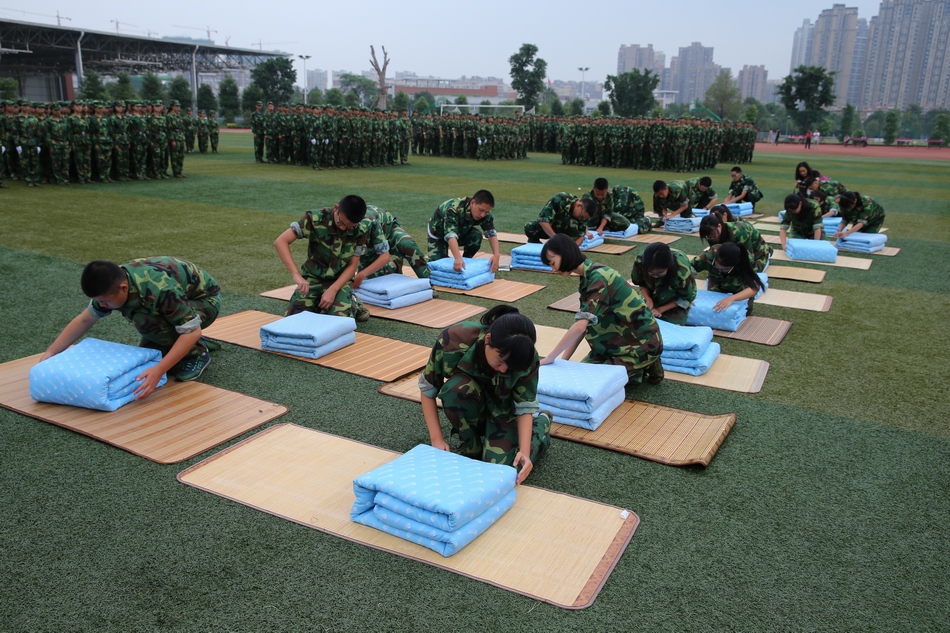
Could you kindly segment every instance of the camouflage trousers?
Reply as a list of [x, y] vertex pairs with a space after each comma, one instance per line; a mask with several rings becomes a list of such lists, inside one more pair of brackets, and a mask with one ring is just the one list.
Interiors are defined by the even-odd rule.
[[49, 152], [52, 174], [58, 184], [66, 184], [69, 180], [69, 148], [67, 144], [63, 143], [56, 143], [49, 146]]
[[195, 145], [196, 139], [196, 131], [191, 131], [186, 132], [185, 137], [185, 143], [186, 147], [185, 149], [187, 153], [193, 153]]
[[685, 326], [688, 316], [689, 310], [678, 306], [664, 312], [660, 318], [663, 320], [673, 324]]
[[206, 133], [198, 133], [197, 137], [198, 143], [198, 148], [200, 153], [207, 153], [208, 147], [209, 135]]
[[539, 243], [543, 240], [547, 240], [548, 236], [542, 228], [537, 220], [528, 221], [524, 226], [524, 233], [528, 238], [528, 243]]
[[259, 163], [263, 162], [264, 148], [264, 139], [262, 135], [258, 134], [254, 134], [254, 151], [255, 161]]
[[136, 179], [142, 180], [146, 179], [146, 166], [148, 151], [147, 145], [145, 143], [132, 146], [131, 154], [133, 161], [132, 165], [133, 175]]
[[210, 132], [209, 137], [210, 145], [212, 153], [217, 153], [218, 151], [219, 137], [219, 133], [215, 132]]
[[104, 181], [111, 178], [112, 158], [112, 146], [110, 142], [108, 145], [98, 145], [94, 146], [93, 151], [95, 158], [96, 172], [100, 181]]
[[648, 378], [658, 373], [662, 376], [662, 370], [660, 359], [663, 347], [658, 334], [645, 344], [640, 345], [635, 355], [609, 356], [602, 356], [592, 351], [584, 358], [582, 362], [594, 364], [605, 364], [625, 367], [628, 375], [627, 387], [638, 385]]
[[[483, 385], [468, 375], [458, 372], [447, 379], [439, 392], [444, 411], [452, 427], [452, 434], [458, 436], [460, 441], [460, 454], [471, 458], [493, 463], [512, 465], [519, 449], [517, 417], [510, 413], [510, 405], [506, 407], [492, 397], [493, 393], [490, 385]], [[550, 419], [545, 413], [533, 420], [530, 458], [534, 465], [550, 444]]]
[[83, 182], [90, 182], [91, 172], [91, 148], [88, 146], [76, 146], [74, 145], [72, 149], [72, 160], [76, 173], [78, 181]]
[[130, 147], [127, 143], [123, 145], [115, 145], [113, 149], [116, 176], [119, 181], [128, 180], [130, 173]]
[[[389, 239], [390, 247], [390, 262], [376, 273], [370, 277], [373, 278], [400, 272], [404, 263], [408, 263], [418, 278], [422, 279], [430, 276], [428, 261], [413, 238], [400, 227], [396, 225]], [[361, 260], [360, 269], [364, 268], [377, 258], [375, 252]]]
[[345, 284], [337, 293], [331, 306], [326, 309], [321, 309], [319, 305], [322, 294], [334, 283], [335, 279], [321, 280], [307, 278], [310, 285], [309, 290], [305, 295], [296, 289], [290, 300], [285, 316], [289, 316], [306, 311], [315, 313], [349, 317], [355, 315], [354, 297], [352, 293], [352, 288], [349, 283]]
[[[167, 354], [180, 336], [173, 325], [160, 316], [149, 314], [135, 314], [130, 319], [142, 337], [140, 347], [160, 350], [163, 355]], [[186, 303], [200, 316], [202, 329], [209, 327], [217, 318], [220, 309], [221, 299], [219, 294], [199, 300], [187, 300]], [[201, 340], [186, 354], [185, 358], [197, 357], [209, 350]]]
[[40, 177], [39, 160], [39, 156], [36, 146], [22, 145], [23, 152], [20, 156], [19, 164], [20, 172], [20, 178], [27, 183], [37, 183]]
[[[622, 232], [627, 230], [630, 226], [631, 222], [623, 216], [619, 214], [614, 214], [605, 226], [604, 230], [612, 232]], [[599, 225], [599, 221], [594, 222], [589, 222], [588, 227], [592, 230], [596, 230]]]
[[[458, 245], [462, 252], [463, 257], [474, 257], [480, 248], [483, 237], [482, 231], [477, 228], [473, 228], [468, 232], [458, 236]], [[427, 241], [428, 259], [432, 261], [450, 256], [448, 244], [444, 239], [434, 239], [430, 236]]]
[[182, 175], [185, 150], [184, 147], [184, 142], [180, 140], [176, 140], [172, 141], [169, 141], [168, 150], [169, 162], [170, 162], [173, 175], [178, 176]]
[[642, 215], [635, 218], [627, 218], [630, 223], [635, 223], [638, 227], [638, 234], [650, 233], [655, 228], [651, 219]]
[[275, 163], [279, 162], [279, 139], [275, 136], [268, 136], [265, 138], [266, 152], [266, 161], [269, 163]]

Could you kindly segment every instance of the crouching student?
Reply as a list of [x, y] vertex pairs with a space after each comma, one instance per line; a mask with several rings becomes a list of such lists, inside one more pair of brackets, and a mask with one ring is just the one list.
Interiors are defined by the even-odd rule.
[[821, 240], [823, 228], [821, 208], [817, 202], [798, 194], [790, 194], [785, 199], [784, 203], [785, 213], [784, 218], [780, 226], [780, 238], [782, 249], [786, 249], [786, 244], [789, 233], [792, 238]]
[[638, 255], [632, 268], [631, 281], [638, 286], [645, 302], [655, 318], [664, 320], [679, 325], [685, 325], [690, 307], [697, 295], [697, 285], [687, 254], [661, 243], [653, 243], [648, 246], [642, 255]]
[[753, 265], [756, 272], [762, 272], [767, 268], [772, 253], [772, 249], [753, 225], [740, 219], [732, 222], [724, 221], [716, 214], [711, 214], [701, 220], [699, 235], [701, 240], [711, 245], [733, 242], [738, 244], [742, 244], [753, 257]]
[[692, 260], [692, 267], [697, 272], [708, 271], [707, 289], [731, 295], [716, 303], [712, 310], [719, 312], [727, 308], [737, 301], [748, 301], [747, 315], [751, 315], [753, 310], [753, 298], [765, 286], [753, 268], [751, 256], [745, 246], [731, 242], [712, 246]]
[[[878, 233], [883, 225], [885, 214], [884, 208], [871, 197], [862, 195], [857, 192], [847, 192], [840, 195], [839, 202], [841, 222], [833, 237], [838, 238], [843, 238], [855, 232]], [[851, 229], [845, 229], [850, 223]]]

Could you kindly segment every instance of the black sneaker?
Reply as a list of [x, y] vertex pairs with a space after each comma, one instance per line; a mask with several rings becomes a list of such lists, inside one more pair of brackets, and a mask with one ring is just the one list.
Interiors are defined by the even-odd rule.
[[652, 364], [645, 368], [645, 381], [649, 384], [656, 385], [662, 382], [666, 376], [660, 360], [658, 359]]
[[186, 358], [179, 364], [179, 368], [175, 376], [176, 380], [180, 382], [185, 382], [192, 381], [198, 378], [210, 363], [211, 357], [207, 351], [198, 356]]

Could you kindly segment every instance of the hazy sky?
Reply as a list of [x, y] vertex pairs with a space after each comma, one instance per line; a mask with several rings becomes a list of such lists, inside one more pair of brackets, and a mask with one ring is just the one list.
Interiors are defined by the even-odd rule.
[[[401, 71], [447, 78], [476, 75], [509, 78], [508, 58], [524, 43], [535, 43], [552, 79], [580, 80], [579, 66], [590, 67], [585, 79], [601, 81], [617, 71], [617, 56], [620, 44], [651, 44], [666, 55], [667, 66], [680, 47], [696, 42], [714, 47], [714, 61], [737, 74], [744, 64], [765, 65], [771, 79], [780, 79], [788, 74], [794, 32], [806, 18], [815, 21], [821, 11], [832, 7], [833, 0], [799, 0], [792, 2], [681, 0], [649, 2], [610, 0], [523, 2], [491, 0], [431, 2], [367, 0], [352, 2], [244, 2], [213, 0], [202, 2], [165, 1], [127, 4], [98, 0], [76, 2], [37, 0], [17, 5], [10, 0], [0, 0], [0, 18], [54, 24], [56, 13], [72, 19], [62, 26], [115, 32], [117, 19], [123, 33], [146, 36], [149, 30], [161, 36], [182, 35], [202, 38], [208, 26], [216, 43], [240, 47], [274, 49], [311, 56], [307, 69], [362, 71], [369, 69], [369, 45], [374, 44], [381, 61], [380, 45], [385, 45], [391, 59], [388, 75]], [[859, 9], [859, 17], [869, 19], [878, 13], [880, 0], [862, 0], [845, 4]], [[301, 61], [296, 59], [300, 80], [303, 84]]]

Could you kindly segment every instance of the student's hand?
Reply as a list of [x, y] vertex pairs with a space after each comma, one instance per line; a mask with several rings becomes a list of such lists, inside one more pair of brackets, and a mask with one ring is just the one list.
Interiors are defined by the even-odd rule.
[[837, 239], [842, 238], [845, 236], [845, 232], [839, 230], [834, 233], [833, 238]]
[[549, 355], [541, 358], [539, 364], [542, 365], [547, 365], [553, 363], [556, 358], [556, 356], [552, 354], [549, 354]]
[[529, 457], [519, 450], [514, 460], [513, 465], [516, 469], [521, 466], [516, 482], [516, 484], [522, 483], [529, 475], [533, 468], [533, 464]]
[[729, 296], [719, 301], [715, 304], [713, 308], [714, 312], [719, 312], [726, 309], [732, 305], [734, 301], [733, 297]]
[[589, 231], [586, 231], [585, 234], [585, 239], [593, 239], [593, 233]]
[[292, 278], [297, 288], [301, 295], [306, 295], [309, 291], [309, 282], [303, 277], [299, 273], [295, 273]]
[[352, 288], [355, 289], [359, 288], [364, 279], [364, 277], [359, 274], [354, 276], [351, 282]]
[[336, 292], [328, 288], [321, 296], [318, 306], [322, 309], [327, 309], [332, 306], [335, 300], [336, 296]]
[[497, 273], [500, 263], [500, 254], [498, 255], [492, 255], [491, 260], [491, 265], [490, 270], [492, 274]]
[[655, 318], [660, 318], [662, 315], [664, 313], [657, 309], [653, 308], [650, 308], [652, 313]]
[[455, 259], [454, 263], [453, 268], [456, 272], [460, 272], [465, 269], [465, 265], [464, 261], [461, 257], [456, 259]]
[[158, 371], [158, 365], [154, 365], [146, 370], [135, 379], [142, 382], [134, 392], [136, 401], [145, 398], [154, 392], [164, 372]]
[[603, 236], [604, 232], [604, 228], [598, 228], [597, 231], [598, 236]]
[[447, 442], [443, 438], [439, 438], [438, 441], [432, 441], [432, 445], [433, 447], [443, 451], [450, 452], [451, 450]]

